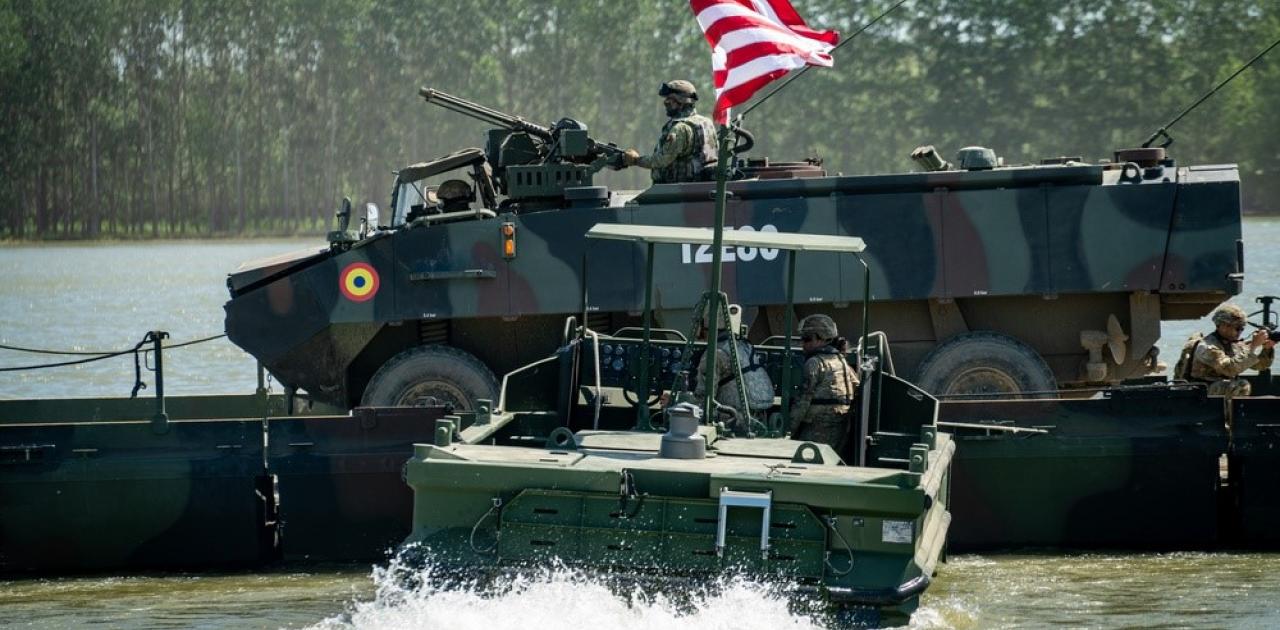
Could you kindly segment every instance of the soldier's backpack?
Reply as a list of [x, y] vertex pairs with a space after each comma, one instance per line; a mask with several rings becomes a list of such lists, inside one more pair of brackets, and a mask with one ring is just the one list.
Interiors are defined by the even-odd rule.
[[[753, 345], [737, 338], [739, 366], [743, 376], [748, 398], [748, 407], [753, 411], [767, 409], [774, 403], [774, 387], [764, 364], [760, 362]], [[718, 380], [717, 389], [736, 379], [738, 372], [730, 370], [728, 374], [721, 375]], [[698, 366], [706, 349], [705, 345], [693, 352], [689, 365]], [[722, 340], [718, 347], [722, 350], [728, 351], [728, 344]]]
[[1172, 373], [1172, 378], [1176, 380], [1191, 381], [1191, 370], [1196, 350], [1203, 341], [1204, 335], [1200, 333], [1192, 334], [1185, 342], [1180, 352], [1180, 355]]
[[753, 345], [740, 340], [738, 349], [739, 361], [747, 391], [749, 408], [753, 411], [767, 409], [771, 407], [774, 401], [774, 388], [764, 364], [760, 362]]

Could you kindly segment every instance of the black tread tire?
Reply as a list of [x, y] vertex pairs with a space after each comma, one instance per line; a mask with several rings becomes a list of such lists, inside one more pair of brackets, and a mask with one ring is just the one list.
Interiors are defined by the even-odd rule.
[[361, 398], [361, 406], [413, 406], [417, 399], [431, 395], [441, 402], [453, 404], [456, 411], [473, 411], [475, 400], [483, 398], [496, 402], [499, 392], [499, 384], [492, 371], [473, 355], [459, 349], [443, 345], [429, 345], [416, 347], [399, 353], [383, 364], [370, 380]]
[[1056, 378], [1042, 357], [1033, 349], [1015, 338], [996, 332], [980, 331], [957, 335], [949, 338], [931, 351], [917, 369], [915, 383], [923, 389], [937, 396], [978, 393], [1052, 392], [1057, 389]]

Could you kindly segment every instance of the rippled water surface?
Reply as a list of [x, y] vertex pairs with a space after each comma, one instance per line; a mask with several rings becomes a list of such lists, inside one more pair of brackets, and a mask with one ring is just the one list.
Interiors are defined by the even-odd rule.
[[[0, 344], [24, 347], [98, 351], [132, 348], [150, 330], [168, 331], [172, 344], [222, 334], [227, 275], [245, 261], [308, 248], [319, 249], [317, 239], [289, 240], [23, 245], [0, 245]], [[224, 338], [202, 344], [165, 353], [166, 394], [252, 393], [256, 386], [255, 361]], [[0, 374], [0, 397], [128, 396], [134, 382], [134, 358], [130, 355], [71, 367]], [[0, 350], [0, 367], [32, 365], [77, 359]]]
[[[251, 574], [73, 578], [0, 582], [0, 627], [66, 628], [91, 626], [139, 629], [182, 628], [282, 628], [361, 629], [435, 628], [453, 630], [623, 629], [766, 630], [820, 628], [816, 621], [793, 614], [762, 585], [730, 581], [712, 595], [678, 606], [663, 598], [636, 593], [623, 596], [563, 571], [511, 583], [500, 595], [484, 595], [465, 590], [436, 590], [429, 586], [406, 592], [382, 572], [359, 567]], [[1219, 628], [1272, 629], [1280, 627], [1280, 555], [1179, 553], [1143, 555], [962, 556], [944, 565], [911, 624], [912, 628]]]
[[[297, 569], [248, 574], [116, 576], [0, 581], [0, 627], [63, 628], [438, 628], [453, 630], [604, 628], [774, 629], [818, 627], [812, 620], [793, 615], [761, 585], [734, 582], [684, 608], [650, 596], [619, 597], [571, 574], [554, 573], [514, 585], [504, 594], [485, 596], [466, 591], [403, 590], [371, 566]], [[962, 556], [944, 565], [911, 624], [919, 628], [1157, 627], [1280, 628], [1280, 554], [1130, 554]], [[168, 330], [176, 343], [221, 333], [226, 273], [251, 258], [316, 247], [315, 240], [263, 241], [0, 246], [0, 344], [45, 348], [100, 350], [132, 347], [148, 329]], [[251, 392], [255, 386], [254, 361], [223, 339], [166, 353], [166, 391], [175, 394]], [[124, 357], [67, 368], [0, 374], [0, 397], [69, 396], [126, 396], [133, 384], [133, 359]], [[1247, 219], [1245, 236], [1248, 255], [1246, 296], [1280, 293], [1280, 219]], [[1211, 329], [1204, 321], [1165, 324], [1161, 356], [1171, 364], [1182, 341], [1191, 331]], [[0, 367], [40, 364], [69, 358], [0, 351]]]

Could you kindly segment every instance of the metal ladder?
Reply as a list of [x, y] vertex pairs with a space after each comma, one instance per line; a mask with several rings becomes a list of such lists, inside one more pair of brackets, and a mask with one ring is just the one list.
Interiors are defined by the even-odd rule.
[[720, 492], [716, 542], [716, 556], [723, 559], [726, 539], [726, 528], [728, 508], [733, 507], [753, 508], [762, 510], [762, 517], [760, 537], [760, 549], [763, 559], [767, 560], [770, 548], [769, 535], [772, 498], [772, 491], [757, 492], [733, 491], [726, 487], [722, 487]]

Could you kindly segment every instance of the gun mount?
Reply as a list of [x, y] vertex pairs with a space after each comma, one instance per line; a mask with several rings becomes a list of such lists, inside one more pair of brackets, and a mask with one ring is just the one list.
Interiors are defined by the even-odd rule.
[[507, 197], [509, 202], [597, 199], [590, 191], [570, 192], [576, 188], [593, 188], [593, 175], [607, 166], [620, 167], [622, 151], [616, 145], [597, 142], [589, 137], [587, 125], [571, 118], [562, 118], [550, 126], [543, 126], [425, 86], [418, 93], [426, 102], [495, 126], [488, 133], [484, 156], [491, 169], [497, 190]]

